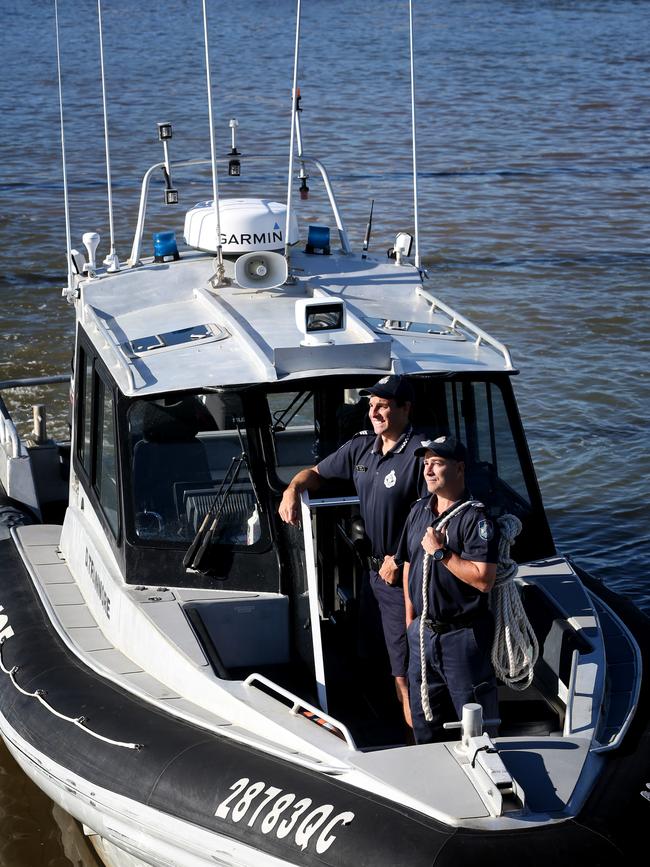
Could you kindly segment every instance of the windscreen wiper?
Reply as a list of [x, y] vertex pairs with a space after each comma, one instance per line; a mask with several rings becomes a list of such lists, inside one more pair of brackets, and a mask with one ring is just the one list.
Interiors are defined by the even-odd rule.
[[227, 471], [215, 496], [200, 526], [183, 559], [183, 567], [188, 571], [192, 570], [199, 571], [201, 562], [212, 540], [229, 494], [239, 475], [242, 465], [248, 461], [243, 451], [240, 456], [232, 458]]

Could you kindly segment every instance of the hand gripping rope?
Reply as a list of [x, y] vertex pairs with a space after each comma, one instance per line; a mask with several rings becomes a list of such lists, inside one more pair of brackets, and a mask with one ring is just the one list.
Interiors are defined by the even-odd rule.
[[[521, 523], [516, 516], [506, 514], [497, 519], [501, 532], [498, 555], [496, 582], [490, 594], [490, 606], [495, 619], [495, 630], [491, 658], [496, 676], [505, 684], [516, 690], [526, 689], [532, 681], [534, 667], [539, 651], [537, 640], [523, 608], [517, 587], [513, 580], [518, 564], [510, 558], [510, 547], [521, 528]], [[424, 632], [428, 615], [428, 593], [430, 574], [430, 555], [425, 552], [423, 564], [422, 597], [422, 611], [419, 627], [419, 636], [421, 679], [420, 691], [422, 708], [427, 722], [433, 721], [428, 694]], [[435, 525], [434, 529], [440, 533], [451, 519], [469, 506], [485, 508], [479, 501], [466, 501], [453, 510]]]

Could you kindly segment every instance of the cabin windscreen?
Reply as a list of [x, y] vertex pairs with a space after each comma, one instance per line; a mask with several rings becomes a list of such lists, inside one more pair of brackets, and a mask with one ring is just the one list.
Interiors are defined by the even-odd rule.
[[[518, 414], [509, 376], [484, 377], [433, 375], [409, 377], [414, 391], [411, 420], [416, 433], [424, 439], [452, 433], [467, 446], [466, 480], [471, 496], [482, 501], [495, 518], [506, 512], [516, 514], [524, 524], [514, 554], [520, 562], [552, 555], [554, 551]], [[315, 465], [361, 430], [372, 431], [368, 397], [360, 395], [360, 389], [373, 383], [338, 376], [306, 382], [301, 391], [268, 393], [276, 481], [285, 486], [301, 468]], [[322, 487], [321, 496], [353, 494], [353, 490], [332, 480]]]
[[211, 544], [247, 547], [253, 546], [262, 539], [262, 527], [246, 453], [246, 435], [240, 398], [237, 393], [174, 395], [133, 401], [126, 412], [132, 481], [132, 515], [134, 535], [144, 543], [176, 543], [189, 546], [210, 512], [209, 524], [216, 523]]

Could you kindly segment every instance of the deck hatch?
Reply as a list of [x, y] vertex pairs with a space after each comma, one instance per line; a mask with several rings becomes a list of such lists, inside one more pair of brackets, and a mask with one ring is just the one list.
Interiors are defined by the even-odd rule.
[[207, 323], [183, 328], [163, 333], [150, 335], [128, 341], [124, 345], [125, 350], [132, 356], [145, 354], [156, 350], [169, 349], [202, 341], [220, 341], [230, 337], [230, 333], [224, 328], [214, 323]]

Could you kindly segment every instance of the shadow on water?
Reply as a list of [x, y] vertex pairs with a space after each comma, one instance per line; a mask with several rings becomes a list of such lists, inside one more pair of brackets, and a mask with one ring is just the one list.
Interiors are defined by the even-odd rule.
[[0, 740], [0, 867], [101, 867], [101, 863], [86, 840], [80, 827], [70, 816], [51, 802], [20, 769]]

